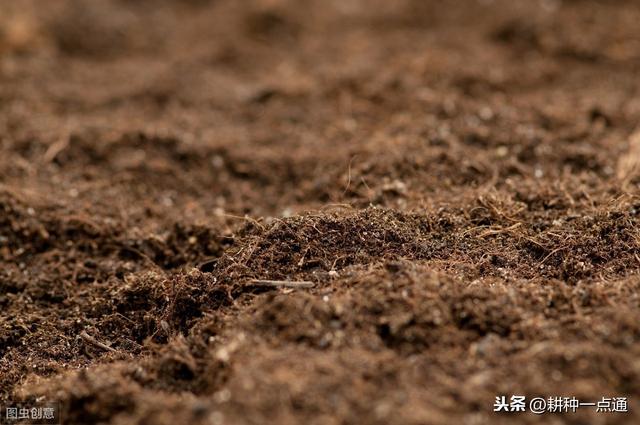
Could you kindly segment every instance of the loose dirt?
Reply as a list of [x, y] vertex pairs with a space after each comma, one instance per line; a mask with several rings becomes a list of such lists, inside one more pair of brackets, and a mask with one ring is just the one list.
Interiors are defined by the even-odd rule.
[[[640, 424], [640, 22], [640, 3], [630, 0], [469, 0], [450, 2], [423, 0], [142, 0], [138, 1], [18, 0], [0, 2], [0, 407], [18, 403], [59, 402], [64, 423], [153, 424], [502, 424]], [[592, 403], [604, 397], [628, 396], [630, 413], [595, 413], [595, 409], [547, 415], [493, 413], [495, 396], [512, 394], [530, 397], [573, 396]], [[257, 286], [256, 279], [314, 283], [301, 288]]]

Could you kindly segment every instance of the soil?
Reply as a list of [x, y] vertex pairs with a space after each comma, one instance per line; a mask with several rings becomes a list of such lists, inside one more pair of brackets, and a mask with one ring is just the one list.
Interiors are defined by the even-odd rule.
[[[18, 0], [0, 2], [0, 404], [59, 402], [64, 424], [512, 424], [640, 424], [640, 30], [640, 3], [633, 0], [462, 0], [450, 3], [433, 0], [109, 0]], [[492, 412], [498, 395], [573, 396], [592, 403], [604, 397], [628, 397], [629, 413], [596, 413], [594, 409], [543, 415]], [[259, 280], [313, 281], [313, 288], [267, 287]]]

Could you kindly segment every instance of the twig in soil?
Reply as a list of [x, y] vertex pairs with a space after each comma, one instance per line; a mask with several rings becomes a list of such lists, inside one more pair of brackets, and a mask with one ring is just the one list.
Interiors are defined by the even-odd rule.
[[261, 228], [262, 231], [266, 230], [265, 228], [260, 222], [253, 218], [248, 216], [248, 215], [243, 216], [239, 216], [225, 213], [224, 214], [220, 214], [225, 217], [243, 220], [250, 222], [255, 225]]
[[96, 223], [88, 217], [84, 216], [81, 214], [72, 214], [65, 217], [64, 216], [64, 220], [65, 224], [69, 224], [74, 221], [80, 224], [83, 224], [91, 228], [95, 233], [100, 234], [104, 232], [101, 226]]
[[510, 232], [511, 231], [517, 228], [523, 224], [519, 222], [511, 226], [497, 230], [492, 229], [486, 231], [479, 235], [480, 238], [483, 238], [487, 236], [493, 235]]
[[552, 251], [547, 255], [544, 258], [539, 264], [541, 265], [545, 263], [551, 256], [569, 247], [567, 246], [564, 246], [557, 248]]
[[361, 176], [361, 180], [364, 185], [366, 188], [368, 193], [367, 195], [369, 202], [372, 202], [372, 199], [373, 195], [372, 195], [374, 192], [367, 183], [363, 176], [362, 178]]
[[52, 161], [65, 149], [69, 146], [69, 137], [64, 137], [49, 146], [43, 157], [43, 161], [48, 163]]
[[315, 286], [315, 283], [308, 281], [295, 281], [273, 280], [256, 280], [258, 279], [250, 281], [253, 285], [269, 287], [297, 288], [311, 288]]
[[218, 258], [214, 257], [210, 258], [208, 258], [204, 260], [197, 264], [196, 268], [203, 272], [212, 272], [214, 269], [218, 261]]
[[124, 319], [130, 323], [133, 324], [135, 324], [135, 322], [129, 318], [118, 312], [117, 312], [114, 314]]
[[356, 156], [354, 155], [351, 159], [348, 166], [348, 179], [347, 184], [342, 195], [344, 197], [350, 187], [352, 175], [351, 177], [351, 170], [352, 164]]
[[304, 265], [304, 261], [309, 249], [307, 248], [304, 252], [301, 259], [300, 259], [298, 263], [297, 262], [298, 267], [302, 267]]
[[79, 335], [84, 341], [98, 348], [100, 348], [106, 351], [114, 352], [118, 352], [115, 349], [97, 340], [88, 334], [87, 335], [86, 331], [82, 331]]
[[[488, 207], [493, 210], [496, 214], [508, 220], [517, 223], [521, 221], [509, 216], [503, 211], [498, 208], [494, 205], [488, 200], [481, 197], [479, 200], [481, 205], [485, 207], [485, 208]], [[521, 213], [522, 209], [521, 207], [521, 209], [515, 212], [515, 214]]]
[[330, 203], [325, 205], [319, 209], [323, 211], [330, 209], [335, 208], [349, 209], [352, 210], [355, 208], [351, 205], [346, 203]]

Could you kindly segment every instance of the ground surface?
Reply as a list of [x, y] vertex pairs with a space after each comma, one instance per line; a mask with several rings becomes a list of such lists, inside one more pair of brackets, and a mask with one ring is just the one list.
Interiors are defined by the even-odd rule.
[[[0, 405], [37, 399], [60, 401], [65, 423], [156, 424], [349, 424], [640, 423], [640, 132], [640, 3], [635, 1], [541, 0], [430, 1], [412, 0], [229, 0], [53, 1], [22, 0], [0, 2]], [[599, 413], [494, 415], [495, 396], [576, 396], [587, 402], [614, 396], [629, 396], [629, 414]], [[267, 289], [251, 283], [253, 278], [315, 282], [313, 289]]]

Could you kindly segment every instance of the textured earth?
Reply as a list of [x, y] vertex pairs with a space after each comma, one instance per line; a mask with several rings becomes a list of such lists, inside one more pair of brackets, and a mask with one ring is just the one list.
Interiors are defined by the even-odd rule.
[[[64, 423], [145, 424], [640, 424], [640, 2], [620, 0], [302, 0], [9, 0], [0, 2], [0, 404], [58, 402]], [[592, 407], [573, 413], [493, 413], [494, 398], [501, 395], [573, 396], [590, 403], [605, 397], [628, 397], [628, 413], [596, 413]], [[265, 286], [261, 281], [312, 282], [312, 287]]]

